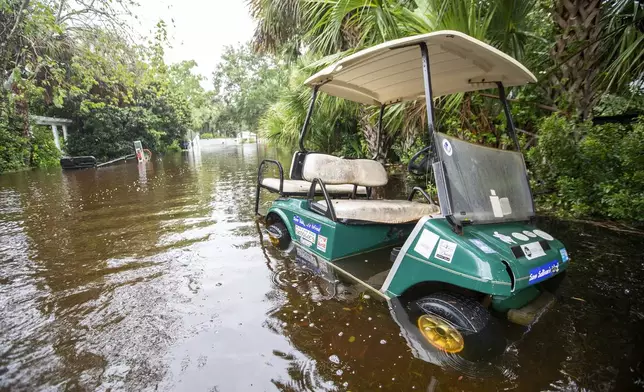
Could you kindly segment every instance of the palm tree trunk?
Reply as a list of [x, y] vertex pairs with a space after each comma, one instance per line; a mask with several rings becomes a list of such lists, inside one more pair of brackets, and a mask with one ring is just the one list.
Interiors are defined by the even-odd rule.
[[551, 91], [551, 95], [556, 96], [562, 95], [564, 102], [560, 103], [560, 108], [567, 108], [570, 115], [576, 116], [582, 119], [587, 119], [591, 114], [591, 109], [599, 95], [594, 92], [594, 83], [598, 73], [597, 66], [601, 58], [600, 46], [598, 40], [601, 33], [601, 0], [557, 0], [553, 14], [557, 34], [555, 45], [552, 49], [551, 54], [557, 68], [551, 75], [551, 85], [556, 87]]

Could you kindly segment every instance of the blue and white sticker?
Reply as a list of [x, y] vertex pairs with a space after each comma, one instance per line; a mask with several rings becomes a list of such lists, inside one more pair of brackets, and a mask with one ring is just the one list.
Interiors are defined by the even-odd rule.
[[320, 224], [312, 223], [308, 222], [310, 223], [305, 222], [302, 218], [296, 215], [293, 218], [294, 223], [298, 226], [300, 226], [307, 229], [315, 232], [319, 234], [321, 230], [321, 226]]
[[448, 156], [452, 156], [453, 152], [453, 149], [451, 144], [448, 139], [443, 139], [442, 144], [443, 149]]
[[301, 243], [305, 245], [310, 247], [316, 244], [317, 240], [317, 234], [315, 233], [320, 233], [321, 225], [312, 223], [307, 223], [298, 216], [297, 215], [292, 218], [295, 224], [295, 235], [299, 238]]
[[556, 260], [530, 270], [529, 273], [529, 284], [534, 284], [542, 281], [550, 277], [559, 272], [559, 262]]
[[469, 241], [473, 243], [476, 246], [482, 251], [487, 254], [492, 254], [497, 252], [485, 243], [482, 241], [478, 239], [470, 239]]
[[561, 248], [563, 249], [560, 249], [560, 253], [562, 258], [562, 262], [567, 262], [569, 259], [569, 257], [566, 249], [565, 248]]

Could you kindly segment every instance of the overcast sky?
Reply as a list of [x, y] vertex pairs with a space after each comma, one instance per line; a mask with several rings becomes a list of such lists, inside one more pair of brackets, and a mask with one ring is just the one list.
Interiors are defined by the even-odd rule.
[[249, 14], [245, 0], [139, 0], [140, 6], [132, 11], [139, 16], [139, 26], [134, 27], [141, 33], [150, 37], [152, 29], [160, 19], [165, 20], [168, 26], [169, 39], [173, 47], [166, 50], [166, 62], [171, 63], [194, 59], [198, 64], [198, 72], [207, 77], [209, 81], [203, 84], [205, 88], [211, 88], [211, 75], [222, 54], [224, 46], [248, 41], [253, 37], [254, 23]]

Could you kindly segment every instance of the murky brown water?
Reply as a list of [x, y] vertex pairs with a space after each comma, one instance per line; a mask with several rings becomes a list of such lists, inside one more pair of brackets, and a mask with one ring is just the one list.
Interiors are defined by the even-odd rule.
[[[505, 325], [506, 352], [496, 359], [475, 365], [424, 354], [407, 344], [405, 331], [394, 321], [386, 303], [359, 295], [349, 287], [331, 291], [327, 283], [295, 264], [295, 258], [274, 250], [253, 217], [254, 185], [259, 157], [276, 157], [276, 152], [261, 146], [211, 146], [197, 156], [186, 153], [158, 158], [142, 167], [132, 162], [102, 169], [63, 173], [58, 170], [9, 174], [0, 177], [0, 390], [170, 390], [193, 391], [502, 391], [620, 391], [644, 388], [644, 235], [562, 222], [542, 222], [542, 226], [565, 242], [573, 261], [556, 307], [530, 329]], [[279, 156], [288, 165], [290, 153]]]

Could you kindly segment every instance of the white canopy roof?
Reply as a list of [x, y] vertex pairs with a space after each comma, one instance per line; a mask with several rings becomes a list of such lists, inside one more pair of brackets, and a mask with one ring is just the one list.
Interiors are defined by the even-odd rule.
[[433, 96], [437, 97], [448, 94], [492, 88], [496, 88], [496, 82], [501, 82], [506, 86], [515, 86], [536, 82], [535, 76], [515, 59], [489, 45], [460, 32], [454, 31], [439, 31], [431, 33], [389, 41], [355, 53], [323, 69], [306, 80], [305, 84], [312, 86], [321, 85], [320, 90], [328, 94], [361, 103], [378, 105], [418, 99], [424, 96], [424, 88], [421, 53], [418, 44], [424, 41], [427, 45], [429, 53]]

